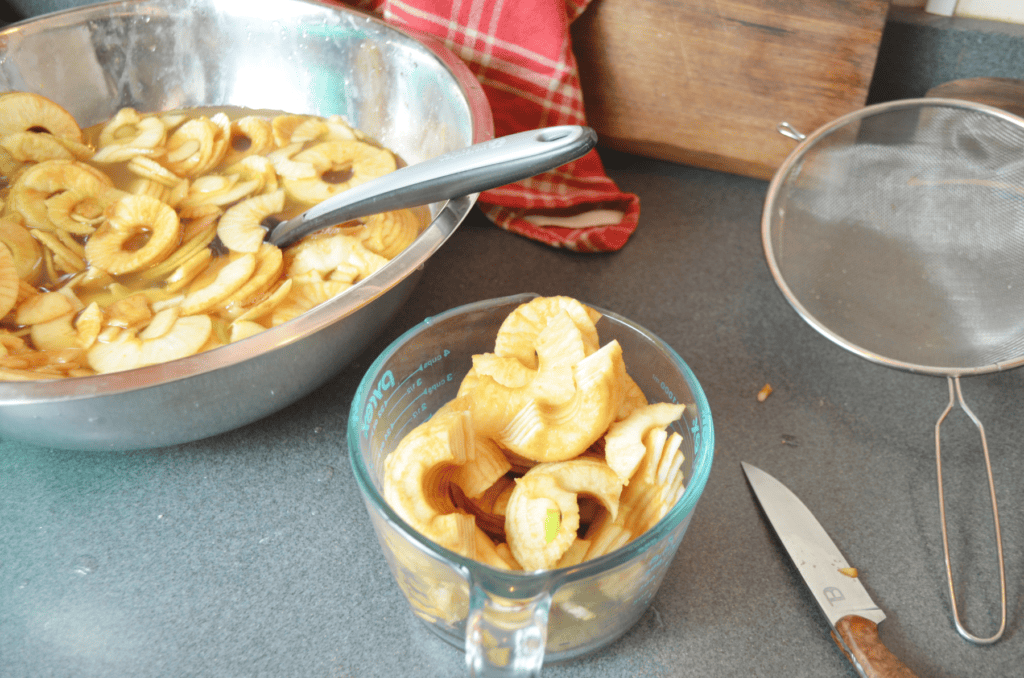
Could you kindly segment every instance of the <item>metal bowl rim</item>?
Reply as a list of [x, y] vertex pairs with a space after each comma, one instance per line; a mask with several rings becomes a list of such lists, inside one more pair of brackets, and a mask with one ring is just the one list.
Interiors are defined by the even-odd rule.
[[[476, 202], [477, 194], [443, 202], [437, 215], [410, 246], [375, 273], [343, 293], [294, 319], [248, 338], [192, 356], [154, 365], [120, 372], [62, 379], [30, 381], [0, 381], [0, 406], [65, 401], [121, 394], [160, 386], [243, 363], [272, 351], [279, 347], [299, 341], [353, 314], [396, 286], [426, 262], [457, 228]], [[439, 41], [431, 36], [395, 27], [374, 16], [353, 8], [336, 6], [308, 0], [288, 0], [344, 14], [353, 14], [379, 25], [383, 31], [401, 35], [423, 47], [441, 65], [461, 91], [470, 116], [472, 144], [493, 138], [494, 128], [489, 104], [478, 80], [465, 64]], [[152, 0], [115, 0], [61, 10], [11, 24], [0, 30], [0, 37], [19, 31], [32, 31], [45, 24], [65, 25], [69, 18], [92, 15], [115, 7], [152, 4]]]

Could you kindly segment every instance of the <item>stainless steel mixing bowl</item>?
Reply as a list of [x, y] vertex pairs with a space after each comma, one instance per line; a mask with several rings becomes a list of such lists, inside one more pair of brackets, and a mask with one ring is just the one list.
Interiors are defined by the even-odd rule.
[[[137, 0], [87, 6], [41, 16], [0, 30], [0, 89], [39, 92], [66, 107], [83, 127], [102, 122], [126, 105], [147, 112], [203, 106], [228, 105], [322, 115], [339, 114], [411, 163], [493, 137], [491, 111], [478, 83], [463, 63], [430, 38], [403, 33], [357, 11], [300, 0]], [[423, 265], [468, 214], [476, 195], [430, 206], [433, 222], [410, 247], [365, 281], [296, 319], [234, 344], [168, 363], [107, 375], [41, 382], [0, 382], [0, 436], [49, 447], [122, 450], [171, 445], [197, 440], [247, 424], [288, 405], [326, 382], [368, 345], [411, 294]]]

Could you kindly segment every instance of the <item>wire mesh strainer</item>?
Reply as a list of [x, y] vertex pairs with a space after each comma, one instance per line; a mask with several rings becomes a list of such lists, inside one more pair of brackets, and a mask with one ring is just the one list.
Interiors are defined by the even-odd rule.
[[[886, 366], [948, 378], [949, 403], [935, 425], [936, 466], [944, 552], [954, 622], [960, 635], [972, 642], [989, 645], [1001, 638], [1006, 626], [1006, 588], [998, 510], [984, 427], [962, 399], [960, 377], [1009, 369], [1024, 364], [1024, 119], [982, 104], [952, 99], [927, 98], [902, 100], [865, 107], [825, 125], [807, 137], [789, 133], [801, 141], [772, 178], [762, 219], [762, 238], [769, 268], [788, 301], [806, 321], [830, 340], [864, 358]], [[960, 621], [953, 582], [942, 480], [941, 424], [957, 403], [971, 419], [980, 433], [992, 507], [1001, 590], [1002, 621], [996, 633], [986, 638], [971, 634]]]

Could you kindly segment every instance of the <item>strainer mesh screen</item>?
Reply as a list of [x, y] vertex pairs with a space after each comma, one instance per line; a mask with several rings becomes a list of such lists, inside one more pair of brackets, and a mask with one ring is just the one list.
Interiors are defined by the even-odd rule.
[[765, 242], [776, 276], [791, 302], [818, 330], [868, 358], [906, 369], [946, 374], [986, 371], [1024, 357], [1024, 121], [977, 106], [932, 100], [915, 100], [915, 105], [876, 109], [808, 139], [802, 152], [781, 168], [765, 216]]

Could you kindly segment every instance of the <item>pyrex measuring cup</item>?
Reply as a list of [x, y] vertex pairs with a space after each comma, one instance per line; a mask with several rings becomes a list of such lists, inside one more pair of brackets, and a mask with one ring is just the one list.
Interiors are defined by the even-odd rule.
[[671, 347], [638, 325], [605, 310], [597, 325], [602, 345], [616, 338], [621, 345], [627, 370], [652, 402], [675, 402], [687, 404], [683, 418], [672, 427], [683, 436], [685, 493], [667, 515], [653, 528], [617, 551], [574, 567], [532, 572], [505, 572], [457, 555], [417, 533], [386, 504], [381, 492], [383, 460], [403, 436], [455, 395], [474, 354], [492, 352], [498, 327], [510, 312], [536, 295], [520, 295], [470, 304], [427, 319], [401, 336], [376, 359], [359, 386], [350, 412], [348, 442], [351, 462], [379, 542], [396, 581], [416, 615], [439, 637], [464, 650], [470, 675], [536, 676], [543, 662], [570, 660], [605, 646], [626, 632], [647, 609], [679, 546], [707, 480], [713, 458], [714, 438], [709, 406], [696, 377]]

